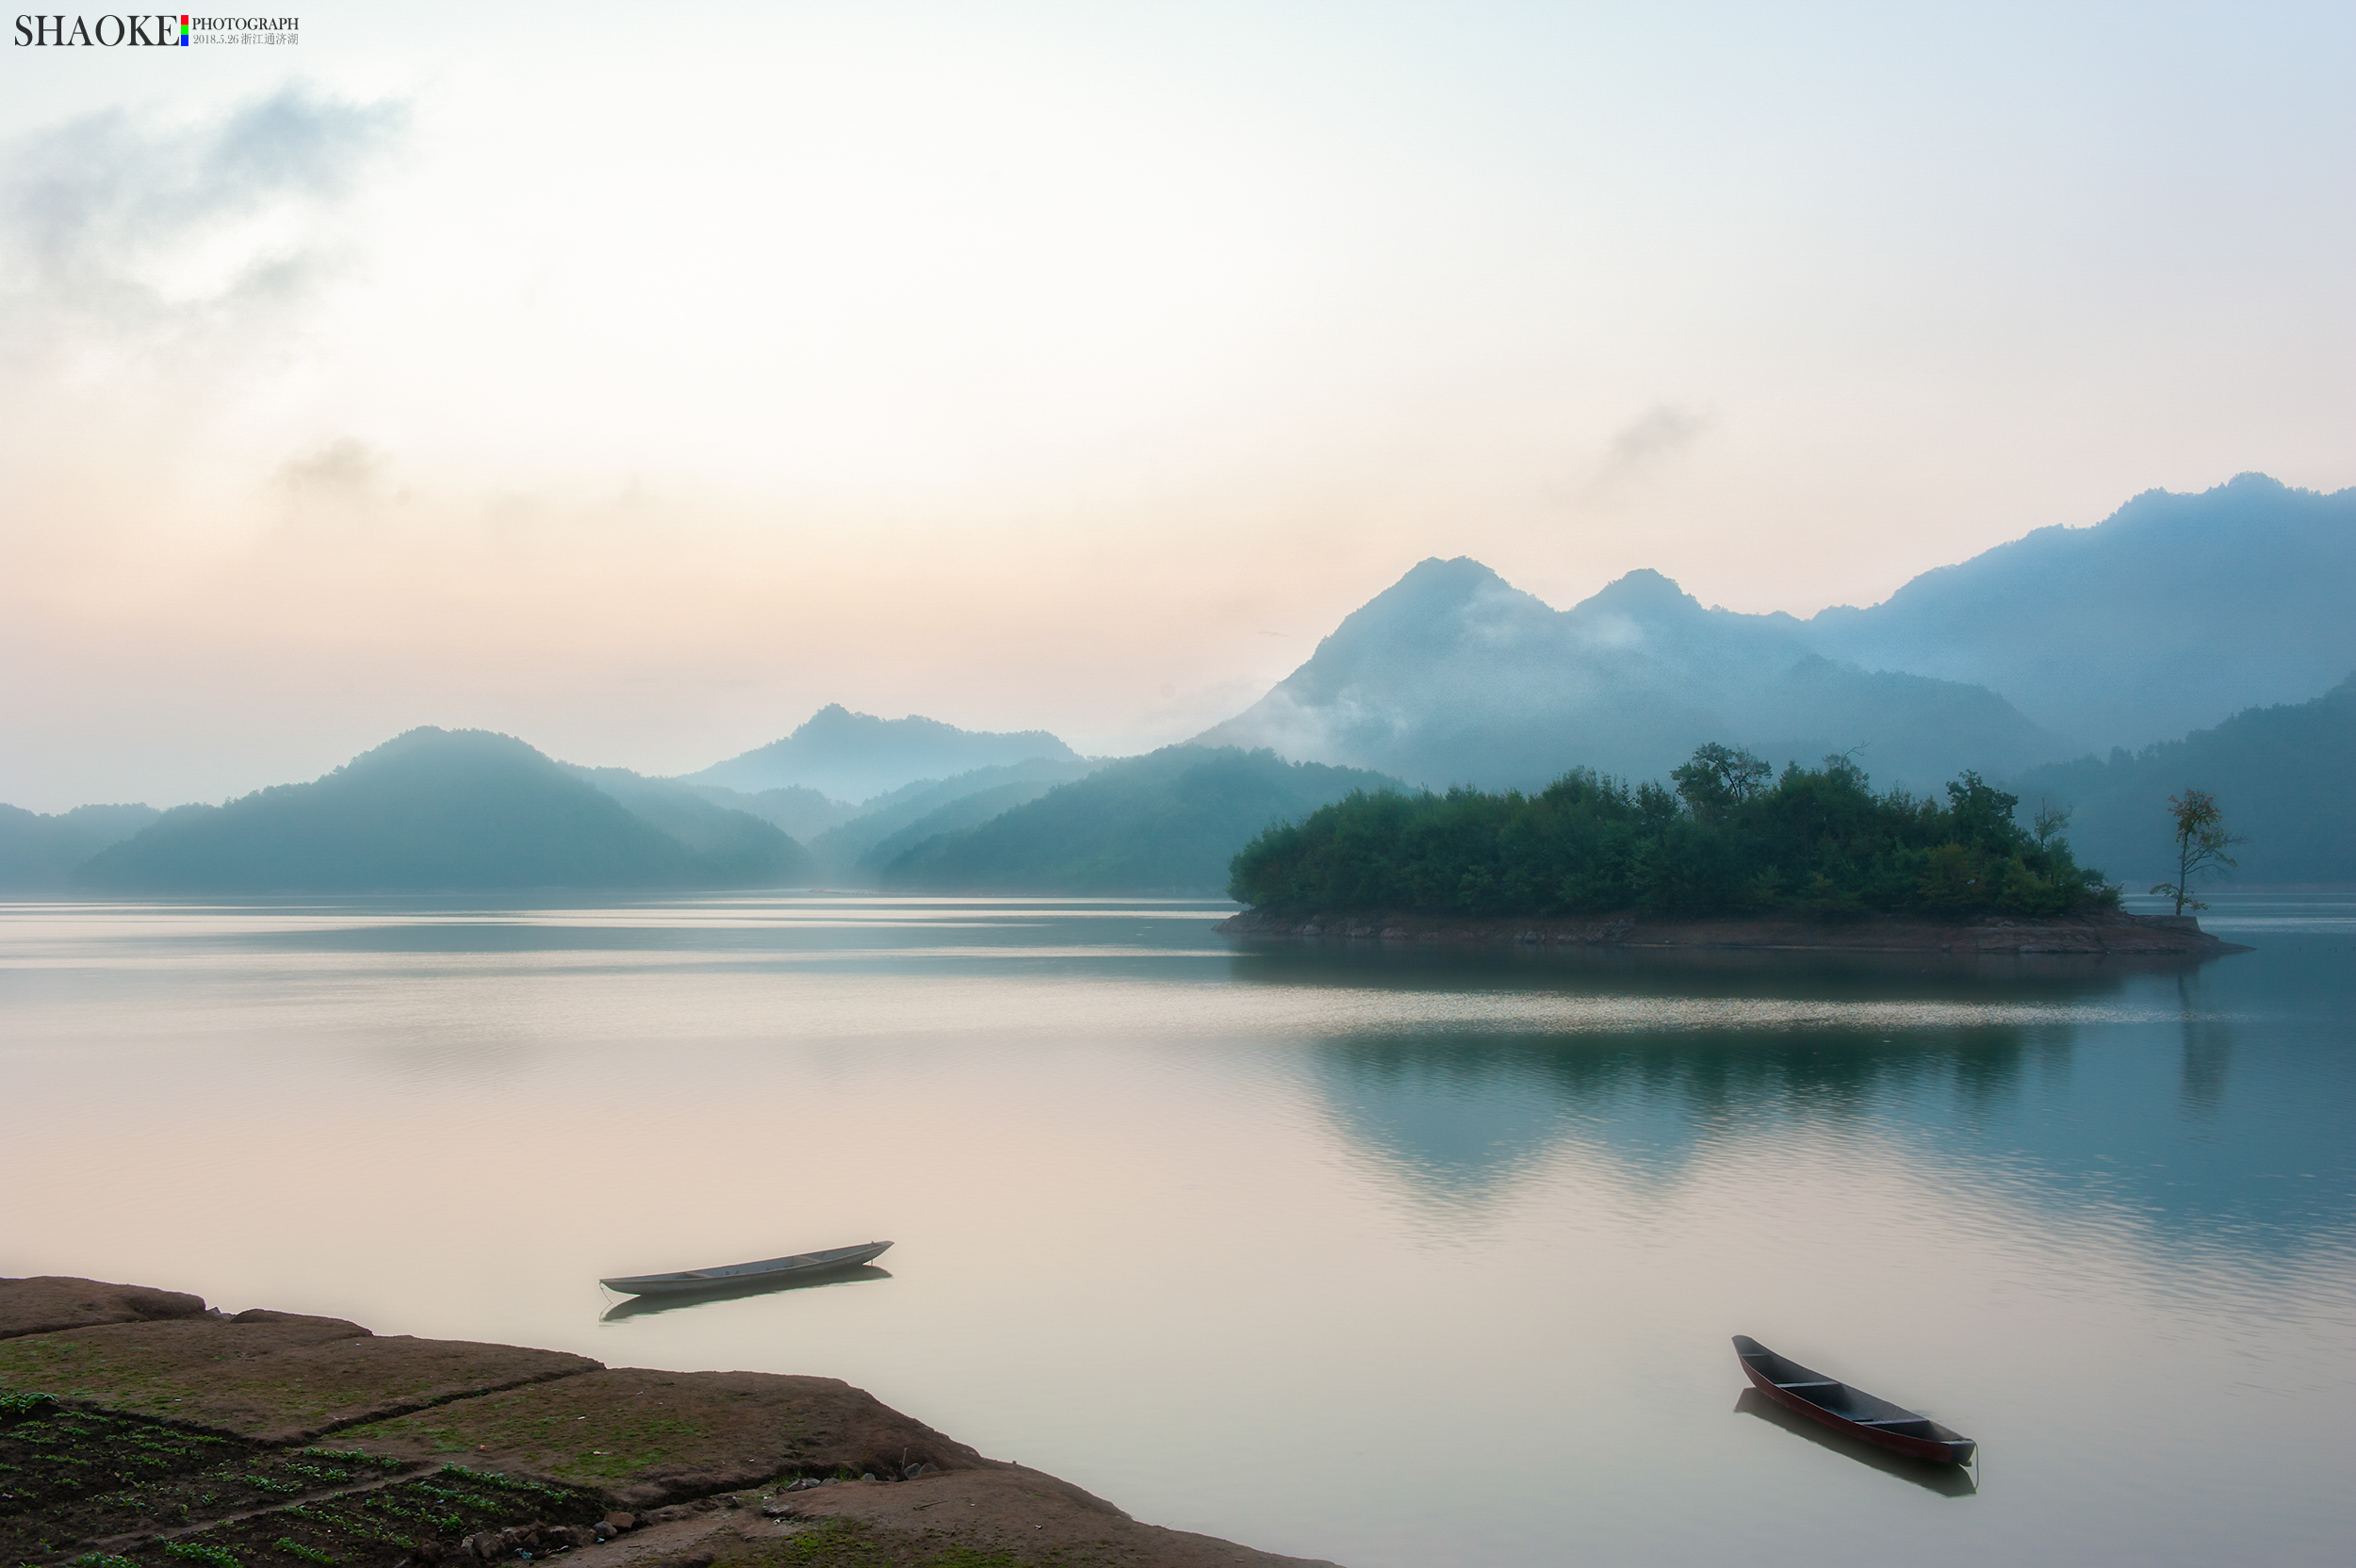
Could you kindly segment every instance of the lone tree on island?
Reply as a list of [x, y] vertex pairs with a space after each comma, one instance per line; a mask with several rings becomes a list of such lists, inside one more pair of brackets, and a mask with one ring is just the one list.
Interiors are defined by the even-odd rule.
[[2152, 886], [2151, 892], [2174, 898], [2174, 913], [2181, 917], [2187, 906], [2197, 910], [2208, 906], [2191, 895], [2189, 884], [2195, 875], [2237, 867], [2237, 862], [2229, 853], [2231, 846], [2246, 841], [2227, 831], [2220, 807], [2212, 793], [2188, 788], [2181, 796], [2171, 796], [2168, 806], [2174, 824], [2178, 864], [2176, 880]]

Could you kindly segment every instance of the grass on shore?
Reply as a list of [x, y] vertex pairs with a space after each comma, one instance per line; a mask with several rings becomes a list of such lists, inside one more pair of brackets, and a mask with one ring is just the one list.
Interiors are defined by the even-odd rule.
[[732, 1545], [712, 1559], [712, 1568], [1103, 1568], [1106, 1560], [1092, 1551], [1076, 1555], [1059, 1547], [1031, 1554], [981, 1548], [953, 1541], [933, 1530], [916, 1534], [878, 1527], [859, 1519], [836, 1517], [774, 1544]]

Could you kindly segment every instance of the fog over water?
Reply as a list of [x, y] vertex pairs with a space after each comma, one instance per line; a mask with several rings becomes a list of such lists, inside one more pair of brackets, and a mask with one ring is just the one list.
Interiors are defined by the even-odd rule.
[[[2184, 972], [2069, 960], [1930, 961], [1612, 954], [1537, 961], [1240, 951], [1208, 929], [1220, 906], [1170, 903], [739, 897], [548, 907], [478, 901], [0, 906], [0, 1069], [10, 1087], [12, 1171], [0, 1272], [77, 1272], [197, 1290], [217, 1303], [346, 1315], [375, 1329], [572, 1348], [612, 1364], [841, 1375], [986, 1451], [1061, 1474], [1144, 1518], [1368, 1568], [1424, 1561], [1813, 1562], [1879, 1539], [1923, 1561], [2331, 1562], [2355, 1522], [2336, 1460], [2356, 1434], [2355, 903], [2220, 901], [2207, 923], [2257, 950]], [[1737, 1404], [1736, 1331], [1933, 1414], [1984, 1443], [1978, 1492], [1828, 1448]], [[674, 1310], [614, 1313], [597, 1278], [874, 1238], [895, 1240], [879, 1278]]]

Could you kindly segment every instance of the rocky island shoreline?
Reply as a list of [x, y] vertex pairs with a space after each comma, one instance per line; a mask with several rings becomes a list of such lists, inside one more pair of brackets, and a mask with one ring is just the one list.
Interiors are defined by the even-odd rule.
[[1153, 1568], [1331, 1568], [1137, 1520], [1056, 1477], [983, 1455], [836, 1379], [746, 1372], [682, 1372], [614, 1367], [570, 1353], [483, 1343], [379, 1335], [349, 1320], [265, 1310], [224, 1313], [186, 1293], [53, 1276], [0, 1280], [0, 1563], [112, 1568], [475, 1568], [563, 1556], [585, 1568], [1032, 1568], [1120, 1563]]
[[1772, 916], [1670, 921], [1631, 910], [1598, 916], [1469, 918], [1381, 911], [1285, 911], [1247, 909], [1212, 928], [1224, 936], [1272, 942], [1405, 944], [1533, 950], [1588, 947], [1757, 950], [2009, 956], [2045, 955], [2201, 959], [2252, 950], [2201, 931], [2196, 917], [2139, 916], [2112, 909], [2045, 917], [1991, 916], [1953, 922], [1897, 915], [1845, 917]]

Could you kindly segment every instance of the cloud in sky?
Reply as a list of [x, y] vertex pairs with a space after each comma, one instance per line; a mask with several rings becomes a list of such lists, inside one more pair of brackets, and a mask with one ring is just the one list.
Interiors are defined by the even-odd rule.
[[1707, 412], [1675, 402], [1664, 402], [1653, 406], [1612, 435], [1592, 471], [1585, 489], [1591, 496], [1606, 493], [1654, 469], [1692, 447], [1708, 433], [1713, 421]]
[[289, 490], [298, 494], [324, 493], [349, 496], [364, 492], [377, 480], [383, 466], [381, 459], [366, 444], [349, 436], [330, 442], [289, 462], [283, 471], [283, 482]]
[[1557, 604], [1644, 565], [1739, 610], [1874, 601], [1908, 577], [2048, 522], [2090, 522], [2145, 487], [2201, 488], [2249, 467], [2324, 489], [2347, 484], [2356, 402], [2356, 104], [2348, 8], [2256, 5], [2225, 27], [2179, 11], [1689, 9], [1070, 4], [714, 5], [693, 25], [650, 25], [643, 7], [580, 6], [565, 20], [418, 0], [397, 30], [325, 16], [294, 50], [218, 51], [134, 77], [111, 62], [0, 55], [0, 665], [38, 674], [0, 692], [0, 800], [208, 796], [322, 769], [407, 724], [487, 724], [584, 760], [683, 770], [777, 737], [827, 700], [995, 728], [1053, 727], [1097, 752], [1176, 739], [1285, 673], [1339, 618], [1424, 556], [1471, 554]]
[[63, 331], [151, 333], [163, 325], [233, 316], [243, 321], [302, 295], [326, 263], [325, 249], [301, 219], [350, 193], [368, 165], [396, 143], [407, 118], [400, 104], [358, 105], [322, 98], [287, 85], [193, 123], [172, 123], [116, 106], [22, 136], [7, 150], [0, 176], [0, 240], [8, 264], [7, 306], [14, 316], [37, 315]]

